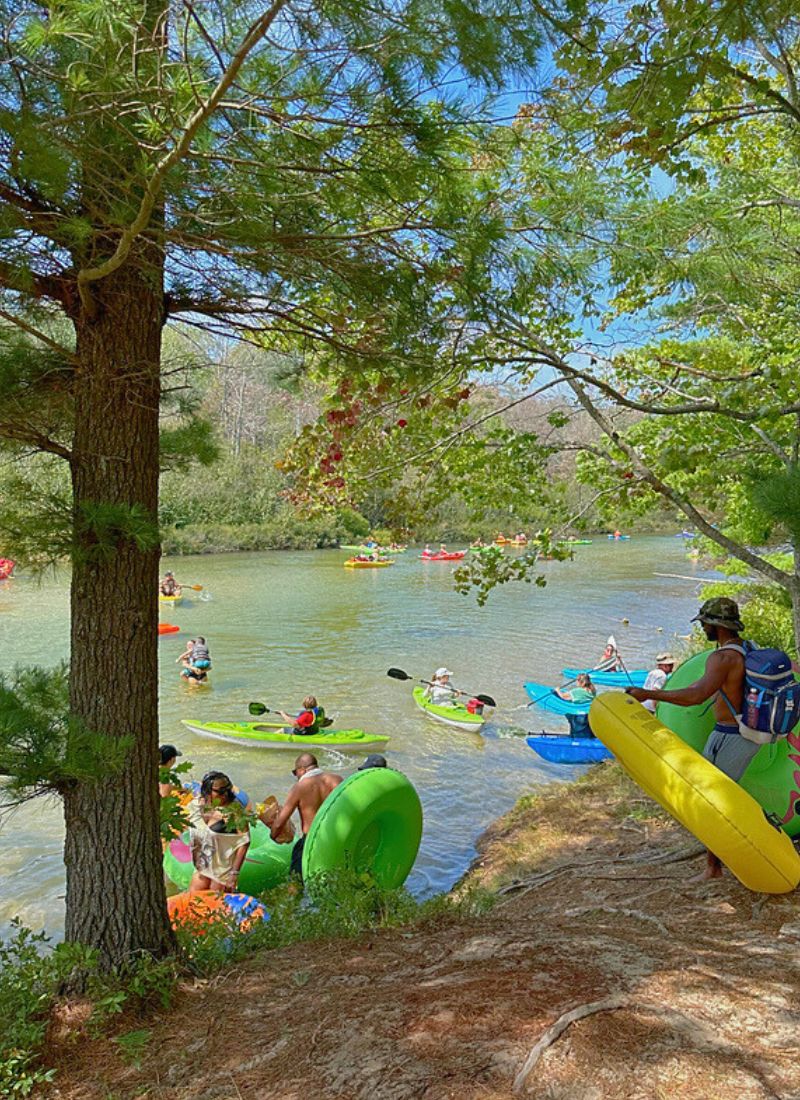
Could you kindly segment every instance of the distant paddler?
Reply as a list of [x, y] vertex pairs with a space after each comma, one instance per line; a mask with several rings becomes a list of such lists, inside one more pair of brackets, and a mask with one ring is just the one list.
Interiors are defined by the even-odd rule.
[[180, 596], [182, 591], [182, 586], [177, 583], [172, 572], [167, 570], [160, 583], [160, 595], [167, 597], [171, 597]]
[[615, 672], [620, 670], [622, 664], [616, 640], [613, 634], [608, 637], [605, 649], [594, 671]]

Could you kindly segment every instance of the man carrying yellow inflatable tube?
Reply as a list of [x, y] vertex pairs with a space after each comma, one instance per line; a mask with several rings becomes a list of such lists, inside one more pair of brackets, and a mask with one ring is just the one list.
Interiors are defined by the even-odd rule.
[[[736, 717], [743, 710], [745, 677], [745, 656], [741, 633], [743, 627], [737, 603], [730, 598], [718, 597], [706, 601], [692, 621], [699, 621], [708, 640], [717, 643], [717, 651], [709, 656], [703, 676], [693, 684], [677, 690], [651, 690], [633, 687], [626, 688], [627, 693], [639, 701], [667, 702], [679, 706], [694, 706], [711, 699], [716, 723], [701, 754], [737, 783], [761, 745], [746, 739], [741, 735]], [[702, 880], [722, 876], [722, 863], [711, 851], [707, 851], [707, 864]]]

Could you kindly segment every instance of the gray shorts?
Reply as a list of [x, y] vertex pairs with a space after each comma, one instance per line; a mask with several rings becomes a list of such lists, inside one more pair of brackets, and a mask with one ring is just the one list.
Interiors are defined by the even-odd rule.
[[742, 737], [737, 727], [717, 724], [706, 742], [702, 755], [733, 780], [738, 782], [744, 773], [748, 765], [761, 746]]

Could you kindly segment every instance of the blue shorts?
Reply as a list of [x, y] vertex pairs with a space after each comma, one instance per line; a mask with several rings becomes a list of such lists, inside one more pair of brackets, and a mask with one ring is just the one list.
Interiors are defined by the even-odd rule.
[[209, 659], [199, 659], [195, 661], [191, 661], [192, 667], [199, 669], [207, 669], [211, 667], [211, 663]]
[[717, 723], [709, 736], [702, 753], [703, 756], [733, 780], [737, 782], [741, 778], [750, 762], [761, 746], [742, 737], [737, 726]]

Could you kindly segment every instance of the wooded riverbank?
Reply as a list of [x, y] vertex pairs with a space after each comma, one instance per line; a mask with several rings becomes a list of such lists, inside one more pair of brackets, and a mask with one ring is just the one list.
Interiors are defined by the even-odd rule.
[[520, 1095], [550, 1100], [611, 1100], [678, 1095], [684, 1100], [758, 1100], [800, 1094], [795, 1008], [800, 907], [796, 898], [751, 895], [730, 877], [701, 887], [688, 881], [701, 864], [699, 846], [623, 776], [616, 764], [606, 764], [570, 786], [549, 787], [525, 797], [483, 835], [473, 868], [456, 893], [478, 886], [498, 894], [491, 911], [472, 916], [468, 907], [409, 928], [373, 931], [354, 940], [300, 944], [253, 958], [210, 981], [186, 981], [172, 1009], [146, 1021], [122, 1021], [120, 1032], [147, 1026], [152, 1032], [139, 1066], [125, 1065], [113, 1037], [77, 1044], [58, 1039], [49, 1051], [59, 1069], [58, 1096], [71, 1100], [152, 1095], [164, 1100], [186, 1100], [233, 1095], [249, 1100], [278, 1089], [289, 1100], [310, 1096], [354, 1100], [495, 1100]]

